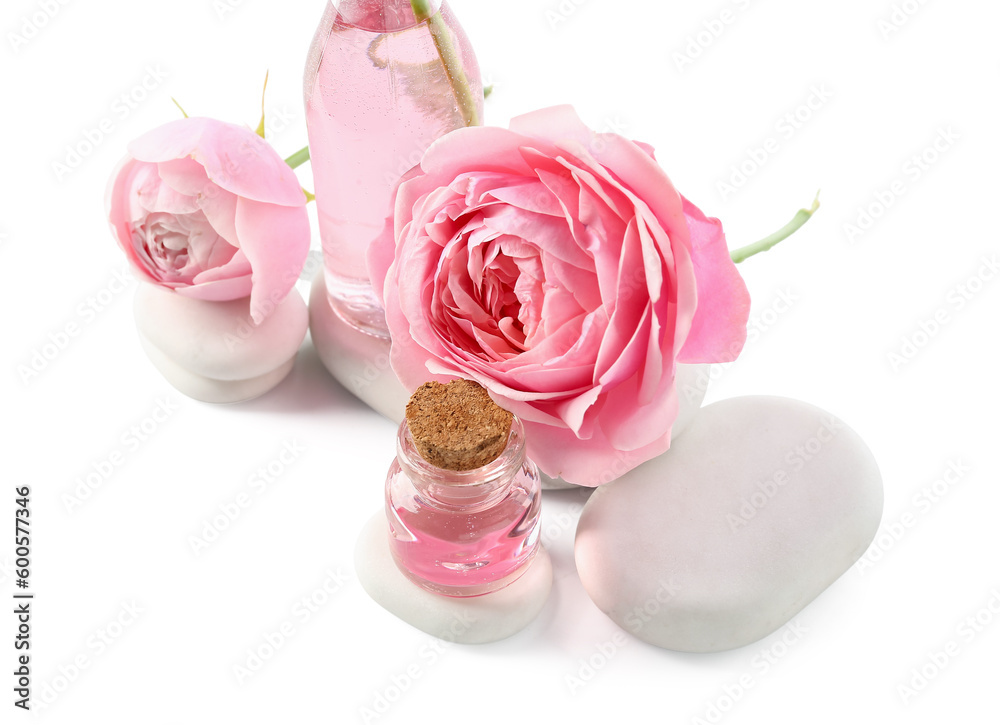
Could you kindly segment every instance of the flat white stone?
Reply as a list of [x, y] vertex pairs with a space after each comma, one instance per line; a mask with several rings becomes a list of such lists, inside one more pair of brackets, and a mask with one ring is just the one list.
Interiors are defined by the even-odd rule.
[[[310, 322], [311, 338], [324, 365], [333, 377], [345, 388], [376, 411], [398, 425], [403, 419], [409, 394], [396, 376], [390, 365], [390, 341], [361, 331], [346, 323], [336, 314], [328, 303], [324, 278], [321, 272], [313, 281], [310, 296]], [[678, 365], [677, 378], [679, 413], [672, 430], [672, 438], [679, 436], [691, 422], [703, 402], [707, 389], [710, 365]], [[566, 489], [577, 485], [562, 479], [548, 477], [542, 474], [542, 489]]]
[[292, 369], [296, 355], [308, 329], [308, 309], [298, 292], [293, 289], [258, 327], [250, 316], [249, 299], [214, 302], [188, 298], [150, 284], [140, 282], [134, 301], [134, 314], [141, 343], [149, 358], [167, 380], [182, 393], [198, 400], [215, 403], [233, 403], [255, 398], [276, 386]]
[[884, 503], [881, 476], [873, 456], [859, 435], [833, 416], [805, 402], [773, 397], [744, 397], [722, 401], [704, 408], [669, 452], [597, 490], [585, 505], [576, 534], [575, 559], [582, 583], [595, 604], [626, 631], [651, 644], [678, 651], [711, 652], [738, 648], [776, 631], [845, 572], [867, 549], [878, 529]]
[[389, 550], [388, 527], [384, 512], [380, 511], [371, 518], [361, 532], [355, 552], [355, 567], [360, 582], [371, 598], [389, 612], [411, 625], [438, 638], [462, 644], [481, 644], [502, 640], [522, 630], [534, 620], [544, 607], [552, 585], [552, 564], [548, 553], [541, 547], [524, 574], [505, 588], [485, 595], [460, 598], [444, 596], [427, 591], [407, 579], [397, 567]]

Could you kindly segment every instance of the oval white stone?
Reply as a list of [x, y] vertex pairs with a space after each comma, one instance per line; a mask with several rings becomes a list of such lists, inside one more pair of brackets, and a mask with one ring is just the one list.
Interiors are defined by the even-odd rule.
[[882, 516], [883, 488], [877, 464], [860, 436], [831, 414], [804, 402], [774, 397], [742, 397], [718, 402], [703, 409], [670, 451], [597, 490], [585, 506], [576, 534], [575, 559], [582, 582], [592, 601], [614, 621], [643, 641], [668, 649], [691, 652], [723, 651], [752, 643], [781, 627], [855, 563], [873, 540]]
[[296, 355], [308, 329], [308, 309], [298, 292], [293, 289], [258, 326], [250, 316], [249, 298], [227, 301], [207, 301], [189, 298], [148, 283], [140, 283], [136, 292], [133, 309], [141, 343], [149, 358], [169, 382], [186, 395], [205, 402], [228, 403], [243, 401], [256, 397], [276, 386], [292, 369]]
[[551, 590], [553, 571], [549, 554], [541, 547], [523, 575], [503, 589], [481, 596], [455, 598], [432, 593], [414, 584], [400, 572], [389, 550], [388, 527], [384, 512], [380, 511], [368, 521], [359, 538], [355, 554], [355, 566], [360, 583], [372, 599], [389, 612], [411, 625], [438, 638], [463, 644], [481, 644], [502, 640], [522, 630], [534, 620], [543, 608]]

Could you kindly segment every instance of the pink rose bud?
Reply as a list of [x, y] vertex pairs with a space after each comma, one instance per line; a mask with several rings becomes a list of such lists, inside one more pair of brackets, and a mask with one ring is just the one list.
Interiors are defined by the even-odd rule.
[[525, 425], [529, 455], [547, 475], [594, 487], [667, 450], [678, 409], [675, 364], [734, 361], [745, 341], [750, 302], [748, 292], [730, 257], [719, 220], [708, 218], [678, 193], [648, 148], [615, 134], [597, 134], [583, 124], [570, 106], [538, 111], [512, 120], [510, 128], [476, 127], [457, 130], [438, 140], [396, 188], [394, 218], [369, 251], [369, 273], [382, 298], [392, 339], [391, 366], [410, 391], [428, 380], [473, 379], [486, 388], [497, 403], [517, 415]]
[[141, 279], [190, 297], [215, 301], [239, 299], [250, 295], [251, 316], [258, 324], [288, 294], [303, 268], [311, 238], [305, 196], [293, 171], [260, 136], [246, 128], [206, 118], [186, 118], [165, 124], [130, 143], [129, 154], [110, 181], [108, 192], [108, 216], [115, 238]]

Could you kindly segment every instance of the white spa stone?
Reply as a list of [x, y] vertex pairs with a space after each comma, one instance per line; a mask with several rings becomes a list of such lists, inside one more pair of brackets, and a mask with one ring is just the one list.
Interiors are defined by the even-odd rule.
[[457, 598], [431, 593], [413, 583], [400, 572], [391, 555], [388, 540], [388, 526], [384, 512], [380, 511], [369, 520], [360, 534], [355, 553], [355, 567], [360, 583], [375, 602], [392, 614], [416, 628], [441, 639], [462, 644], [482, 644], [502, 640], [526, 628], [543, 609], [552, 586], [552, 564], [548, 553], [541, 547], [523, 575], [503, 589], [482, 596]]
[[250, 315], [249, 297], [238, 300], [216, 302], [188, 298], [148, 283], [139, 283], [134, 302], [134, 313], [141, 343], [149, 358], [167, 380], [183, 394], [201, 401], [215, 403], [235, 403], [255, 398], [275, 387], [291, 371], [299, 348], [308, 329], [308, 310], [300, 294], [293, 289], [258, 326], [254, 324]]
[[[403, 419], [409, 395], [392, 370], [389, 357], [391, 345], [390, 340], [362, 332], [344, 322], [333, 310], [327, 301], [325, 282], [321, 272], [313, 281], [310, 296], [310, 328], [312, 341], [325, 367], [341, 385], [377, 412], [398, 425]], [[680, 365], [677, 370], [677, 385], [679, 404], [679, 413], [672, 430], [672, 438], [679, 436], [690, 423], [703, 402], [708, 386], [710, 365]], [[573, 488], [575, 484], [542, 474], [542, 489], [558, 489]]]
[[310, 294], [309, 313], [311, 338], [319, 356], [327, 370], [342, 386], [376, 411], [397, 424], [402, 421], [410, 394], [404, 388], [391, 368], [389, 354], [391, 345], [389, 339], [367, 334], [344, 322], [334, 311], [328, 301], [322, 271], [313, 281]]
[[643, 641], [669, 649], [688, 652], [714, 652], [745, 646], [777, 630], [851, 567], [866, 550], [878, 530], [883, 508], [882, 481], [876, 461], [860, 436], [831, 414], [804, 402], [776, 397], [743, 397], [722, 401], [704, 408], [670, 451], [597, 490], [586, 504], [576, 533], [575, 558], [581, 581], [595, 604], [620, 626]]

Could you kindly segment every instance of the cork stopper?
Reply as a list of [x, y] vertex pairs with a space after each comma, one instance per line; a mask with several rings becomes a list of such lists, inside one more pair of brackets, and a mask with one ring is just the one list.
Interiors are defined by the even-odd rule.
[[406, 418], [412, 439], [420, 455], [433, 466], [451, 471], [468, 471], [487, 465], [499, 457], [506, 447], [513, 419], [512, 414], [494, 403], [485, 389], [476, 382], [459, 379], [445, 385], [435, 382], [425, 383], [413, 393], [406, 408]]

